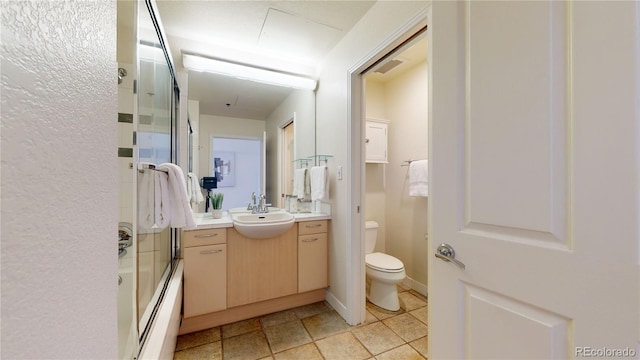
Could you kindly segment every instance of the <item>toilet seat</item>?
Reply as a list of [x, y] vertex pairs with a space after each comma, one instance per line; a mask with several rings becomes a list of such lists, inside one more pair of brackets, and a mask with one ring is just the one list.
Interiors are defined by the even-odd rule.
[[390, 273], [395, 273], [404, 271], [404, 264], [398, 259], [394, 257], [387, 254], [377, 252], [375, 253], [367, 254], [365, 258], [366, 265], [371, 268], [380, 271]]

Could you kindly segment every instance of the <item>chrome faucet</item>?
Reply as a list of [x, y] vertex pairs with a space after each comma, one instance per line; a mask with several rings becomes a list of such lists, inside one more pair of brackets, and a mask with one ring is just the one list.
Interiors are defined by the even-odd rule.
[[251, 210], [252, 214], [263, 213], [267, 213], [269, 212], [268, 207], [272, 205], [271, 204], [267, 204], [266, 201], [266, 197], [263, 193], [259, 197], [259, 204], [256, 204], [256, 198], [255, 191], [252, 195], [253, 205], [250, 203], [247, 209], [247, 210]]

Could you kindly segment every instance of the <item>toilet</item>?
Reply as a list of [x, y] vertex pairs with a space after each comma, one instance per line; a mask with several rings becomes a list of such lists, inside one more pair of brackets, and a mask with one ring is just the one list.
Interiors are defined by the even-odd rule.
[[378, 223], [374, 221], [366, 221], [365, 226], [365, 246], [366, 254], [365, 258], [366, 266], [366, 274], [370, 281], [370, 288], [367, 294], [367, 299], [372, 303], [386, 310], [395, 311], [399, 310], [400, 306], [397, 291], [396, 284], [404, 279], [406, 276], [404, 265], [400, 260], [392, 256], [378, 252], [373, 252], [377, 238]]

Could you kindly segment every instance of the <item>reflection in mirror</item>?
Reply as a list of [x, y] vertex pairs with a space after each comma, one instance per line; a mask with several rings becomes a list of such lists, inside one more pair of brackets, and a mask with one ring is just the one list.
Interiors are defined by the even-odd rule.
[[[198, 176], [216, 176], [216, 158], [220, 162], [228, 161], [231, 153], [233, 157], [232, 164], [224, 168], [234, 179], [233, 183], [221, 181], [217, 189], [211, 191], [225, 193], [224, 209], [246, 206], [251, 200], [251, 192], [266, 193], [268, 203], [282, 208], [281, 198], [286, 192], [287, 176], [295, 166], [294, 160], [315, 155], [315, 92], [311, 90], [302, 90], [266, 84], [203, 72], [189, 71], [189, 105], [190, 115], [196, 110], [198, 114], [197, 136], [199, 145], [194, 153], [194, 162], [197, 166]], [[262, 142], [258, 148], [249, 146], [250, 142], [240, 145], [244, 141], [252, 140]], [[293, 137], [286, 138], [285, 128], [293, 131]], [[204, 212], [204, 204], [197, 211]], [[291, 146], [287, 149], [286, 143], [287, 139]]]

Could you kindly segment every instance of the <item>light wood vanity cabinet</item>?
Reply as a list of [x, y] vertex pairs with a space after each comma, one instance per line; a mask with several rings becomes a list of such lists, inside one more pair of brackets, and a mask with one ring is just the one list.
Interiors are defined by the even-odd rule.
[[324, 300], [326, 296], [325, 289], [328, 285], [328, 220], [298, 222], [285, 233], [276, 237], [265, 239], [251, 239], [240, 234], [233, 228], [183, 231], [182, 242], [184, 262], [184, 310], [180, 335]]
[[328, 287], [328, 221], [322, 220], [320, 221], [311, 221], [298, 223], [298, 292], [301, 293], [322, 288]]
[[227, 258], [226, 229], [204, 229], [206, 230], [183, 231], [184, 284], [184, 317], [186, 318], [227, 309]]

